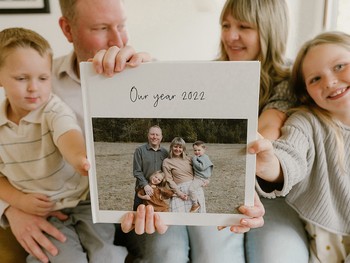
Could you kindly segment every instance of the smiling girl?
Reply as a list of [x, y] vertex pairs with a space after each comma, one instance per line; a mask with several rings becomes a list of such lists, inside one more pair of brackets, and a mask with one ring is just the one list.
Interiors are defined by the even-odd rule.
[[338, 32], [330, 32], [321, 34], [304, 44], [298, 54], [293, 70], [293, 78], [294, 86], [300, 107], [287, 121], [282, 130], [282, 137], [272, 144], [267, 139], [261, 139], [254, 143], [250, 149], [250, 153], [257, 153], [257, 175], [267, 181], [283, 183], [283, 188], [279, 191], [274, 191], [274, 196], [283, 196], [289, 194], [286, 198], [288, 202], [305, 222], [310, 239], [311, 262], [350, 262], [350, 196], [349, 192], [350, 186], [349, 172], [350, 168], [349, 156], [350, 152], [350, 35]]

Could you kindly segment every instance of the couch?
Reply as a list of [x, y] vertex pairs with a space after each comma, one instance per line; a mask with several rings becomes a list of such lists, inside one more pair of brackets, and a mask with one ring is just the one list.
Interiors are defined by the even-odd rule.
[[0, 227], [0, 262], [5, 263], [24, 263], [27, 255], [26, 251], [25, 251], [17, 241], [13, 235], [10, 229], [11, 228], [4, 229]]

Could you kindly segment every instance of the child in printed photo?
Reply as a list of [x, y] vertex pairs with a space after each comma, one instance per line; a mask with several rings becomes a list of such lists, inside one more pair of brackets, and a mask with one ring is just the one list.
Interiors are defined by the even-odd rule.
[[166, 200], [170, 198], [175, 195], [173, 191], [166, 187], [167, 183], [164, 173], [161, 171], [156, 171], [150, 176], [149, 180], [149, 184], [152, 188], [153, 190], [153, 194], [151, 195], [146, 194], [144, 189], [142, 188], [137, 192], [138, 197], [142, 199], [145, 205], [151, 205], [154, 207], [154, 211], [157, 212], [169, 212], [169, 204]]
[[208, 185], [210, 176], [211, 177], [213, 169], [213, 164], [210, 159], [206, 153], [206, 144], [202, 141], [197, 141], [193, 143], [194, 156], [192, 158], [192, 164], [194, 172], [194, 178], [192, 182], [189, 187], [189, 196], [192, 202], [192, 206], [190, 212], [195, 214], [200, 209], [200, 205], [198, 201], [197, 192], [199, 188]]

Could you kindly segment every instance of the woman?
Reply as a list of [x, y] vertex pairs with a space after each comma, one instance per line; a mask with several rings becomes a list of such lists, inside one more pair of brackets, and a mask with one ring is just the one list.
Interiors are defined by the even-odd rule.
[[[192, 182], [194, 177], [192, 163], [191, 158], [188, 157], [186, 153], [186, 148], [185, 141], [179, 137], [175, 137], [172, 141], [170, 145], [169, 156], [163, 162], [163, 171], [165, 175], [167, 181], [171, 189], [175, 192], [177, 196], [171, 198], [170, 205], [170, 212], [190, 212], [192, 206], [192, 202], [189, 196], [189, 187]], [[198, 193], [198, 198], [200, 206], [198, 213], [206, 213], [204, 193], [202, 188], [199, 188]]]
[[[285, 53], [288, 34], [288, 12], [287, 5], [284, 0], [228, 0], [224, 6], [220, 17], [221, 29], [221, 48], [218, 60], [225, 61], [240, 61], [259, 60], [261, 64], [258, 131], [264, 137], [275, 141], [280, 135], [280, 129], [287, 117], [285, 112], [294, 105], [295, 100], [289, 86], [290, 72], [291, 63], [285, 58]], [[286, 204], [284, 198], [280, 198], [273, 200], [263, 198], [262, 202], [266, 211], [264, 227], [247, 232], [245, 238], [245, 246], [246, 258], [248, 262], [281, 262], [282, 257], [284, 262], [308, 262], [308, 254], [306, 234], [296, 212]], [[279, 189], [280, 185], [263, 184], [267, 193], [275, 189]]]
[[[280, 137], [280, 129], [287, 117], [285, 113], [294, 103], [293, 94], [289, 89], [290, 67], [291, 63], [286, 60], [285, 55], [288, 33], [288, 9], [285, 0], [227, 0], [223, 8], [220, 19], [221, 29], [221, 49], [218, 60], [223, 61], [246, 61], [259, 60], [261, 64], [261, 81], [259, 105], [260, 112], [258, 130], [264, 137], [272, 140]], [[163, 236], [152, 235], [153, 240], [148, 240], [147, 245], [157, 247], [157, 251], [151, 255], [150, 262], [159, 262], [160, 255], [167, 254], [167, 262], [188, 262], [188, 258], [193, 262], [252, 262], [264, 263], [285, 262], [308, 262], [308, 248], [306, 236], [303, 225], [295, 211], [286, 204], [283, 197], [275, 200], [263, 199], [266, 211], [264, 227], [251, 230], [245, 234], [233, 234], [226, 229], [218, 232], [214, 227], [171, 226]], [[280, 185], [273, 185], [271, 191]], [[255, 204], [259, 203], [259, 199], [255, 198]], [[246, 206], [241, 212], [246, 214]], [[158, 219], [155, 224], [160, 224]]]

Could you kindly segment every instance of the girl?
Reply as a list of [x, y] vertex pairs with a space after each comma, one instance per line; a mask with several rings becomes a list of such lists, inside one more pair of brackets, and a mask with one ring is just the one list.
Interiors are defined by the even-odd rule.
[[[266, 139], [257, 140], [250, 149], [250, 153], [257, 153], [257, 175], [266, 181], [282, 183], [283, 187], [278, 191], [273, 192], [273, 196], [283, 196], [288, 193], [287, 200], [305, 222], [310, 239], [311, 262], [350, 262], [350, 197], [349, 193], [350, 185], [349, 175], [350, 167], [349, 157], [350, 151], [350, 35], [338, 32], [322, 33], [303, 45], [297, 56], [293, 70], [293, 85], [298, 98], [299, 108], [287, 121], [282, 130], [282, 135], [280, 139], [272, 144]], [[262, 194], [267, 195], [262, 189]]]
[[[285, 56], [288, 34], [288, 8], [285, 0], [229, 0], [225, 3], [220, 17], [221, 31], [221, 42], [218, 60], [223, 61], [237, 61], [260, 60], [261, 66], [258, 131], [266, 138], [274, 140], [280, 136], [280, 129], [287, 117], [286, 111], [294, 105], [295, 99], [289, 85], [291, 62], [287, 60]], [[250, 231], [245, 234], [245, 254], [248, 262], [266, 262], [270, 263], [279, 262], [284, 258], [283, 262], [308, 262], [307, 240], [303, 225], [298, 216], [285, 202], [284, 197], [273, 200], [261, 198], [266, 210], [264, 227]], [[279, 187], [279, 184], [270, 185], [269, 192]]]
[[142, 199], [145, 205], [151, 205], [154, 207], [154, 211], [157, 212], [169, 212], [169, 206], [167, 202], [164, 200], [168, 199], [174, 195], [173, 191], [172, 191], [166, 187], [166, 179], [164, 173], [161, 171], [156, 171], [150, 176], [149, 180], [149, 184], [152, 188], [153, 189], [153, 193], [151, 196], [145, 193], [145, 191], [142, 187], [137, 193], [138, 197]]

